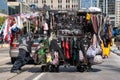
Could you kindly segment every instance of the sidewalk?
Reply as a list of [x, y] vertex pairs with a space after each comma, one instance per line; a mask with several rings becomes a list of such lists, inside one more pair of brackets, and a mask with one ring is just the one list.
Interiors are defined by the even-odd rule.
[[0, 49], [3, 48], [8, 48], [9, 46], [9, 44], [5, 44], [7, 43], [3, 44], [0, 44]]
[[120, 49], [118, 48], [119, 46], [115, 44], [115, 45], [110, 47], [110, 51], [120, 56]]

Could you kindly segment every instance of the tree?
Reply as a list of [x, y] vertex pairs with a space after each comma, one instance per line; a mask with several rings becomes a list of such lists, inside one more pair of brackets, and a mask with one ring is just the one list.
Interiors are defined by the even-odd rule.
[[7, 17], [1, 17], [0, 15], [0, 25], [1, 27], [4, 22], [6, 18]]

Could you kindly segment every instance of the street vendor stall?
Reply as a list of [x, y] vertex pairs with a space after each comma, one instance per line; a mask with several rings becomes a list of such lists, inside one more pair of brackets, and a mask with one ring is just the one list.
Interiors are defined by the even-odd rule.
[[[43, 64], [42, 68], [42, 71], [59, 71], [59, 66], [62, 65], [68, 66], [73, 65], [71, 66], [76, 66], [77, 70], [81, 72], [88, 70], [89, 71], [94, 64], [101, 64], [102, 62], [102, 56], [104, 55], [103, 51], [104, 52], [101, 46], [101, 42], [103, 41], [101, 37], [101, 30], [102, 32], [104, 22], [103, 21], [105, 17], [102, 12], [98, 11], [86, 11], [82, 10], [71, 12], [73, 11], [59, 11], [59, 10], [54, 13], [54, 18], [53, 31], [52, 31], [50, 36], [45, 36], [37, 49], [36, 55], [37, 53], [39, 57], [40, 56], [45, 56], [42, 58], [38, 58], [37, 61], [38, 63], [40, 61], [38, 64]], [[46, 47], [43, 41], [46, 41], [48, 44], [46, 49], [43, 50], [42, 48], [44, 48]], [[43, 54], [38, 54], [42, 51], [41, 50], [45, 53]], [[43, 62], [41, 62], [42, 61], [43, 58]], [[47, 48], [47, 51], [46, 50]]]

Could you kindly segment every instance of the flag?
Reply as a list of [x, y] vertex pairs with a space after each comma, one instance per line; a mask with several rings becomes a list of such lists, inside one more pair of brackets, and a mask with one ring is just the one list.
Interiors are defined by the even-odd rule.
[[10, 25], [12, 22], [12, 20], [11, 19], [7, 19], [5, 22], [5, 28], [3, 33], [4, 37], [5, 38], [3, 38], [5, 42], [7, 42], [11, 39], [9, 37], [10, 35]]

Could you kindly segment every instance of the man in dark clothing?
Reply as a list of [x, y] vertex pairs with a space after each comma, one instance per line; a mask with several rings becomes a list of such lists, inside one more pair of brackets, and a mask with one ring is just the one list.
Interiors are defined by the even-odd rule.
[[33, 38], [27, 35], [28, 36], [23, 36], [19, 45], [19, 53], [17, 59], [13, 65], [12, 69], [11, 67], [11, 72], [14, 73], [18, 73], [22, 72], [20, 71], [22, 66], [24, 66], [30, 59], [31, 47], [33, 43]]

